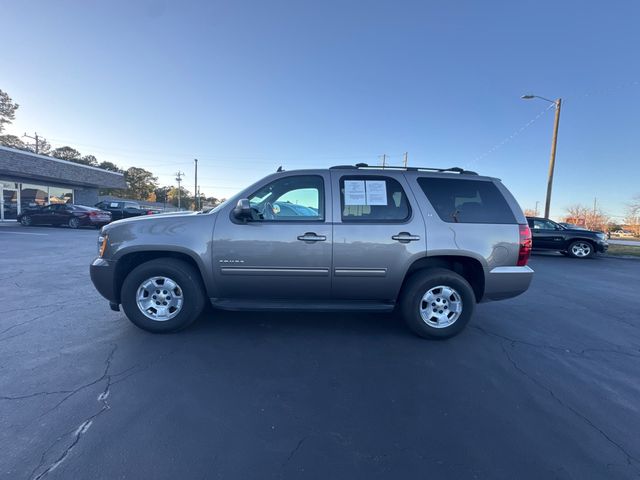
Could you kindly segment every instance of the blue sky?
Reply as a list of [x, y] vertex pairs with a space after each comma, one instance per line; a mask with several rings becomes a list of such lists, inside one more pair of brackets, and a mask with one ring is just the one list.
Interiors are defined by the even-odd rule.
[[545, 102], [520, 100], [520, 94], [531, 92], [550, 98], [563, 97], [552, 210], [552, 216], [560, 216], [566, 206], [577, 202], [592, 205], [594, 196], [608, 214], [623, 215], [625, 203], [640, 192], [640, 55], [639, 2], [551, 1], [439, 1], [243, 1], [169, 2], [153, 0], [131, 2], [1, 1], [0, 86], [22, 105], [10, 133], [39, 132], [55, 146], [69, 145], [125, 167], [137, 165], [154, 171], [162, 184], [175, 184], [173, 173], [179, 169], [187, 174], [187, 186], [193, 191], [193, 158], [199, 158], [201, 190], [209, 195], [227, 196], [282, 165], [287, 169], [359, 162], [377, 163], [384, 152], [397, 164], [407, 150], [411, 166], [465, 166], [503, 179], [525, 209], [544, 199], [554, 110], [548, 110], [515, 137], [495, 148], [546, 109]]

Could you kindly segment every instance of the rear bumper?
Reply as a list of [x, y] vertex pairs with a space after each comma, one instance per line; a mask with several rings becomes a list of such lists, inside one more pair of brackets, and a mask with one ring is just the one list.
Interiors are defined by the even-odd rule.
[[98, 257], [94, 260], [90, 266], [90, 276], [93, 283], [98, 292], [111, 303], [115, 304], [119, 304], [119, 292], [116, 292], [115, 285], [115, 262], [106, 260]]
[[534, 272], [529, 266], [503, 266], [491, 269], [485, 276], [485, 289], [482, 301], [499, 300], [515, 297], [525, 292], [529, 287], [533, 277]]
[[103, 218], [85, 217], [81, 223], [81, 224], [86, 225], [96, 226], [101, 225], [105, 225], [111, 222], [111, 218]]

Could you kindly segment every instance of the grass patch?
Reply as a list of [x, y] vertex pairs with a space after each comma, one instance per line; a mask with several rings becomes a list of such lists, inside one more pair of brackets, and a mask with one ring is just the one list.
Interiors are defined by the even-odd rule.
[[640, 246], [635, 246], [612, 244], [610, 242], [607, 254], [613, 255], [624, 255], [635, 256], [640, 257]]

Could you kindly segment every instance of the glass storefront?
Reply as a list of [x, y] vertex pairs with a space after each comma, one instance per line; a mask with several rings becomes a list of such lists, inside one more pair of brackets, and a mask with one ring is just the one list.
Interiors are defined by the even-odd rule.
[[0, 180], [0, 220], [16, 220], [18, 213], [18, 190], [19, 184], [7, 181]]
[[0, 179], [0, 221], [5, 220], [16, 220], [18, 215], [24, 210], [51, 204], [69, 203], [73, 203], [73, 189], [69, 188], [14, 182], [10, 180]]

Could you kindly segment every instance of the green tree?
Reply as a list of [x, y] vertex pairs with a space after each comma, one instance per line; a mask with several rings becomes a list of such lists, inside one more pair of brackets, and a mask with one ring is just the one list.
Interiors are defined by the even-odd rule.
[[56, 158], [84, 165], [91, 166], [98, 166], [98, 161], [96, 157], [92, 155], [87, 155], [83, 156], [79, 151], [71, 147], [67, 146], [63, 146], [55, 149], [50, 152], [50, 155]]
[[157, 178], [150, 172], [144, 169], [136, 167], [130, 167], [125, 173], [125, 180], [127, 184], [127, 189], [126, 193], [128, 197], [140, 200], [146, 200], [157, 187]]
[[94, 155], [85, 155], [76, 163], [79, 163], [90, 166], [97, 167], [99, 163], [97, 159]]
[[0, 145], [12, 148], [23, 150], [27, 150], [27, 145], [18, 137], [14, 135], [0, 135]]
[[111, 162], [107, 161], [101, 161], [97, 166], [102, 169], [110, 171], [119, 173], [123, 173], [123, 170], [121, 169], [115, 164]]
[[4, 129], [5, 124], [10, 124], [15, 118], [15, 113], [19, 106], [18, 104], [14, 102], [8, 94], [0, 89], [0, 134]]
[[79, 163], [82, 158], [82, 156], [80, 152], [73, 148], [68, 146], [64, 146], [55, 149], [50, 152], [50, 155], [56, 158], [63, 160]]
[[181, 209], [191, 209], [194, 202], [194, 198], [191, 194], [189, 190], [185, 189], [184, 187], [180, 187], [179, 191], [177, 187], [171, 187], [167, 195], [168, 197], [168, 203], [169, 203], [177, 208], [179, 203]]
[[171, 203], [169, 199], [169, 192], [171, 191], [172, 187], [168, 186], [163, 186], [165, 187], [157, 187], [154, 191], [156, 198], [156, 202], [165, 203]]

